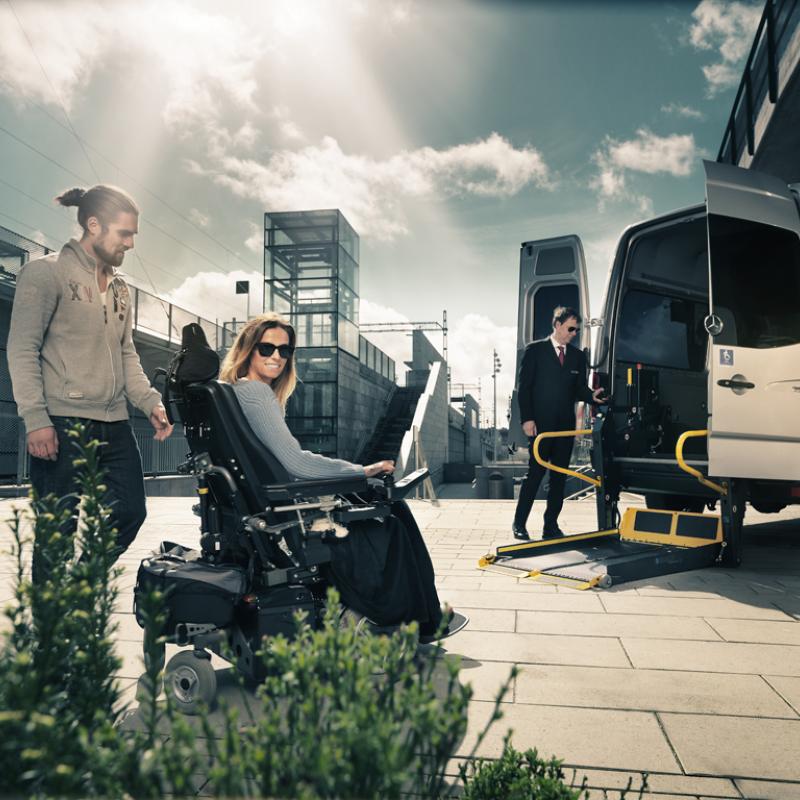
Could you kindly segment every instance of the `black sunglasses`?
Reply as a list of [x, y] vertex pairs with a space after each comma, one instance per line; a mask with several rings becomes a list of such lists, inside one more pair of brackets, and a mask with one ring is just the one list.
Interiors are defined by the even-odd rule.
[[289, 345], [277, 345], [270, 343], [261, 342], [256, 345], [259, 354], [263, 357], [271, 357], [276, 349], [282, 359], [290, 359], [294, 352], [294, 348]]
[[568, 333], [572, 333], [580, 331], [580, 328], [575, 326], [569, 326], [567, 329]]

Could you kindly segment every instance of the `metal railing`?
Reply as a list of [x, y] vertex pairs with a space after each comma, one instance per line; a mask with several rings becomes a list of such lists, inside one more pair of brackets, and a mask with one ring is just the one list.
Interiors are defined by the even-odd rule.
[[779, 93], [778, 72], [780, 61], [800, 22], [800, 2], [796, 0], [766, 0], [765, 7], [749, 54], [716, 161], [738, 165], [745, 149], [751, 157], [755, 154], [755, 119], [767, 98], [773, 104], [777, 103]]

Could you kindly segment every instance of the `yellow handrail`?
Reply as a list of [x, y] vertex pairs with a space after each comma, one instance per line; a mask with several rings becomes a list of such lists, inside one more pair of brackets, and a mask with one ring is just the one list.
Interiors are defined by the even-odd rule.
[[727, 496], [727, 487], [716, 483], [708, 479], [698, 470], [688, 465], [683, 458], [683, 448], [687, 439], [699, 437], [708, 436], [708, 430], [695, 430], [693, 431], [686, 431], [679, 436], [676, 445], [676, 457], [679, 467], [683, 470], [696, 478], [702, 484], [717, 491], [723, 496]]
[[546, 438], [556, 438], [561, 437], [591, 434], [591, 428], [571, 431], [544, 432], [537, 435], [534, 441], [532, 450], [533, 456], [538, 463], [548, 469], [572, 476], [596, 486], [601, 486], [601, 480], [591, 477], [567, 468], [560, 467], [549, 462], [543, 460], [539, 453], [539, 447], [540, 441]]

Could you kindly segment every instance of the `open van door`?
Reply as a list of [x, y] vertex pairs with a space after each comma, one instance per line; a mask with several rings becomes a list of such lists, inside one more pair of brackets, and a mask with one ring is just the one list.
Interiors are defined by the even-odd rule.
[[704, 324], [710, 337], [709, 396], [709, 474], [717, 476], [800, 481], [800, 214], [794, 197], [784, 182], [776, 178], [725, 164], [705, 162], [709, 252], [710, 310]]
[[528, 440], [522, 431], [517, 393], [517, 384], [522, 357], [528, 344], [551, 335], [553, 310], [560, 305], [576, 308], [583, 318], [579, 346], [584, 349], [590, 345], [588, 288], [585, 259], [580, 238], [574, 235], [522, 243], [520, 253], [520, 279], [519, 284], [517, 350], [515, 370], [515, 387], [512, 398], [509, 428], [509, 444], [524, 450], [528, 447]]

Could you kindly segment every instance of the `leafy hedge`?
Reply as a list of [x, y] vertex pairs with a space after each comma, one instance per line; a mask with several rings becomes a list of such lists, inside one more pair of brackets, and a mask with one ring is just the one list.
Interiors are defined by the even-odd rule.
[[[331, 594], [323, 628], [314, 631], [298, 618], [298, 634], [291, 642], [280, 637], [267, 641], [262, 655], [269, 675], [254, 695], [242, 692], [245, 710], [242, 719], [235, 708], [221, 708], [222, 724], [201, 713], [198, 730], [159, 697], [161, 662], [147, 657], [138, 714], [141, 730], [129, 731], [120, 726], [120, 688], [113, 676], [121, 665], [113, 645], [118, 568], [113, 566], [115, 533], [103, 500], [106, 491], [98, 463], [98, 441], [89, 441], [79, 425], [72, 433], [83, 493], [82, 522], [75, 538], [65, 533], [69, 513], [54, 497], [33, 500], [31, 520], [35, 545], [47, 569], [35, 587], [28, 578], [25, 557], [30, 540], [25, 533], [27, 517], [16, 511], [13, 518], [14, 600], [5, 612], [11, 623], [0, 652], [0, 795], [32, 795], [44, 797], [137, 797], [184, 796], [196, 793], [198, 775], [208, 776], [203, 792], [227, 797], [352, 798], [446, 797], [458, 791], [468, 798], [577, 798], [581, 791], [566, 786], [558, 762], [542, 762], [535, 753], [518, 754], [508, 740], [499, 762], [469, 762], [461, 768], [459, 786], [445, 780], [446, 768], [464, 734], [471, 688], [458, 682], [458, 662], [451, 660], [416, 656], [414, 625], [389, 638], [360, 635], [354, 625], [341, 625], [336, 594]], [[146, 600], [144, 611], [157, 629], [162, 601], [156, 594]], [[497, 699], [488, 725], [497, 721], [506, 684]], [[82, 556], [73, 558], [76, 542]]]

